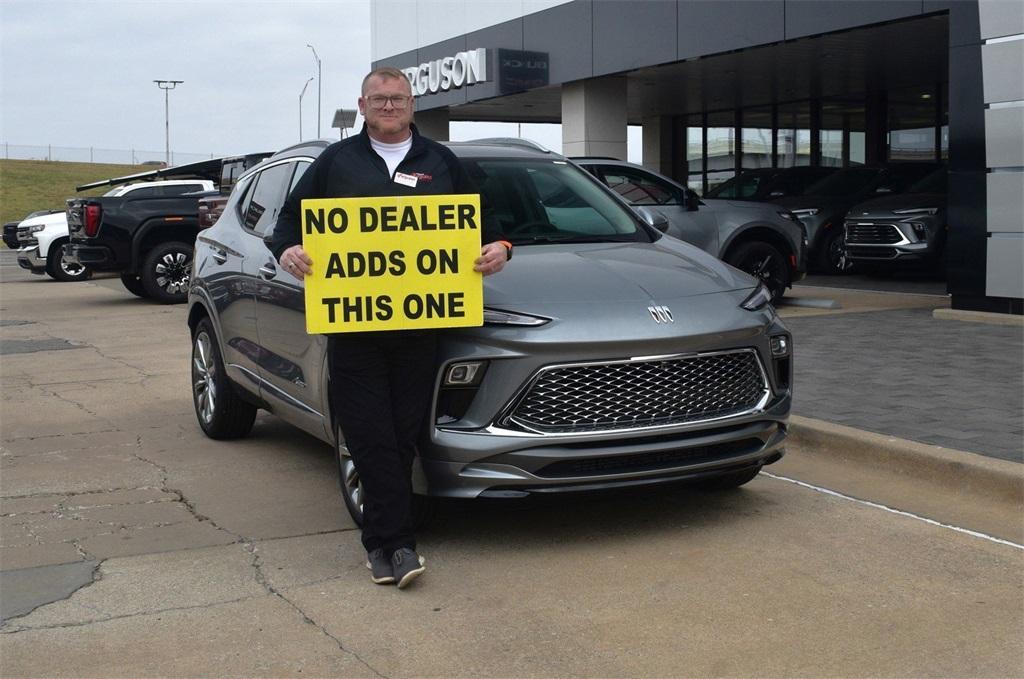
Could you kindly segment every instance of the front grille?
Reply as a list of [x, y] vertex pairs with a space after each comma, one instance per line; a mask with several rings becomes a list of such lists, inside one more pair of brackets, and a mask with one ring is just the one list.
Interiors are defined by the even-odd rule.
[[858, 259], [892, 259], [897, 257], [897, 249], [888, 247], [860, 247], [852, 245], [847, 245], [847, 252], [848, 256]]
[[38, 239], [32, 235], [29, 227], [20, 227], [17, 231], [17, 240], [20, 247], [29, 247], [38, 245]]
[[582, 433], [607, 430], [653, 427], [709, 420], [751, 412], [760, 406], [768, 393], [767, 380], [756, 353], [752, 348], [734, 351], [669, 357], [559, 366], [542, 369], [502, 421], [503, 424], [543, 433]]
[[727, 459], [759, 450], [765, 444], [759, 439], [753, 438], [713, 445], [628, 455], [621, 455], [606, 457], [562, 460], [548, 465], [535, 472], [538, 477], [552, 478], [581, 477], [652, 471]]
[[900, 232], [893, 224], [846, 223], [846, 244], [889, 244], [898, 243], [905, 239]]

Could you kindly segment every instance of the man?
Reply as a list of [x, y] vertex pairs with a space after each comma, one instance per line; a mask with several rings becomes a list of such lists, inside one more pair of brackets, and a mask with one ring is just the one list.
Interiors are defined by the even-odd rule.
[[[335, 334], [329, 338], [330, 399], [364, 489], [362, 538], [373, 583], [395, 583], [403, 589], [426, 569], [417, 553], [411, 518], [412, 487], [411, 474], [415, 445], [430, 405], [435, 377], [436, 331], [391, 331]], [[412, 123], [413, 100], [410, 83], [400, 70], [380, 67], [364, 77], [358, 107], [365, 120], [362, 133], [327, 147], [300, 179], [282, 209], [268, 246], [286, 271], [297, 277], [311, 274], [311, 261], [301, 246], [300, 208], [302, 199], [478, 193], [476, 188], [450, 149], [421, 136]], [[483, 247], [473, 269], [486, 275], [500, 271], [511, 254], [511, 245], [489, 232], [484, 219]]]

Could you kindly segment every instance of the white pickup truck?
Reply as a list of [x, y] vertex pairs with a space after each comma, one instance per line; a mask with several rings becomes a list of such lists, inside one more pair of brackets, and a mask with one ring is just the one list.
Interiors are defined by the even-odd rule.
[[[19, 223], [17, 229], [18, 252], [17, 259], [19, 266], [36, 274], [46, 274], [57, 281], [78, 281], [86, 279], [91, 275], [91, 271], [77, 262], [66, 261], [64, 251], [69, 242], [69, 233], [66, 212], [60, 211], [28, 218]], [[166, 197], [202, 191], [212, 191], [217, 187], [211, 180], [172, 180], [144, 182], [115, 187], [103, 196], [122, 197], [131, 194], [133, 198]]]

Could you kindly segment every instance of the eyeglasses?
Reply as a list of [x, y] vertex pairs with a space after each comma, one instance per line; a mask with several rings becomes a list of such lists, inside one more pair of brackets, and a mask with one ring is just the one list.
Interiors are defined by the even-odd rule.
[[390, 96], [374, 95], [366, 98], [371, 108], [375, 110], [379, 110], [384, 108], [389, 101], [393, 108], [399, 110], [405, 109], [409, 104], [411, 97], [404, 95], [394, 95]]

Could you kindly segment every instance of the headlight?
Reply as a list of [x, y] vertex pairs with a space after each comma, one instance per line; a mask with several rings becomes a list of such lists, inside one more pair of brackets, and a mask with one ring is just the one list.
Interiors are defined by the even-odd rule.
[[893, 210], [893, 214], [902, 215], [933, 215], [937, 213], [939, 208], [937, 207], [927, 207], [923, 208], [912, 208], [897, 210]]
[[767, 306], [771, 301], [772, 297], [772, 293], [763, 283], [759, 283], [758, 287], [742, 302], [740, 306], [745, 309], [751, 311], [757, 311]]
[[33, 225], [29, 227], [29, 233], [37, 233], [45, 229], [47, 227], [44, 225]]
[[776, 213], [782, 218], [789, 221], [797, 222], [798, 220], [797, 216], [793, 213], [789, 211], [784, 210], [780, 210]]
[[792, 214], [801, 219], [807, 217], [816, 215], [820, 212], [820, 208], [810, 208], [806, 209], [791, 210]]
[[484, 308], [483, 319], [485, 324], [507, 325], [520, 326], [539, 326], [548, 323], [550, 319], [531, 315], [488, 308]]

